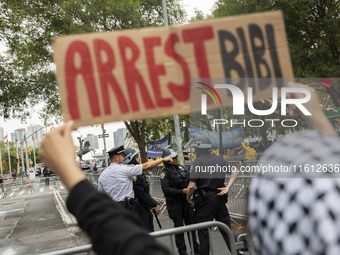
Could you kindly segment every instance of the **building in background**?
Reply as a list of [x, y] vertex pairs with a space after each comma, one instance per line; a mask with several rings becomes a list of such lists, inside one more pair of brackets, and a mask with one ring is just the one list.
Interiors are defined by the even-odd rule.
[[11, 142], [15, 143], [14, 144], [14, 146], [17, 138], [16, 137], [16, 132], [12, 133], [11, 134]]
[[99, 149], [98, 136], [91, 134], [87, 134], [87, 136], [82, 140], [84, 140], [84, 144], [83, 142], [84, 145], [86, 141], [89, 141], [90, 143], [90, 149]]
[[4, 135], [4, 130], [1, 126], [0, 129], [0, 141], [4, 141], [5, 133]]
[[127, 139], [126, 137], [124, 147], [126, 148], [131, 147], [135, 144], [135, 140], [131, 137]]
[[[27, 127], [26, 137], [27, 139], [27, 146], [30, 147], [36, 147], [40, 146], [40, 144], [43, 138], [43, 131], [44, 127], [36, 124], [29, 124], [31, 125]], [[34, 137], [34, 142], [33, 140]]]
[[117, 146], [124, 145], [126, 142], [126, 132], [127, 132], [126, 128], [121, 128], [117, 129], [117, 131], [113, 132], [114, 145], [115, 147]]
[[15, 143], [16, 139], [17, 136], [18, 142], [18, 147], [20, 147], [20, 143], [24, 138], [26, 134], [26, 129], [22, 128], [20, 129], [16, 129], [14, 135], [15, 136], [11, 138], [15, 139], [11, 141]]

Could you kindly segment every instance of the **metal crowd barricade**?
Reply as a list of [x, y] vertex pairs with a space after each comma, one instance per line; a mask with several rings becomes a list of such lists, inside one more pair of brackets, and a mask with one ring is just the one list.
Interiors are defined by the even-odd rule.
[[[247, 234], [242, 234], [242, 238], [246, 240], [246, 242], [240, 241], [241, 239], [240, 237], [236, 243], [232, 232], [228, 226], [221, 222], [216, 221], [212, 221], [208, 222], [205, 222], [174, 228], [158, 231], [150, 233], [150, 235], [156, 238], [170, 236], [171, 255], [177, 254], [176, 249], [174, 235], [189, 232], [189, 238], [190, 246], [193, 247], [192, 231], [204, 229], [208, 229], [209, 240], [211, 255], [214, 255], [214, 251], [212, 239], [211, 234], [211, 227], [217, 227], [221, 229], [227, 233], [229, 239], [231, 251], [231, 255], [237, 255], [237, 250], [247, 248], [249, 255], [255, 255], [252, 243], [252, 238], [248, 238]], [[45, 253], [39, 255], [63, 255], [78, 254], [83, 252], [87, 252], [87, 254], [91, 254], [92, 248], [92, 244], [83, 246]], [[194, 250], [192, 248], [191, 253], [192, 255], [194, 254]], [[246, 245], [246, 243], [250, 245]], [[242, 251], [239, 252], [242, 253]]]
[[253, 175], [257, 173], [253, 172], [257, 169], [258, 160], [246, 160], [242, 163], [243, 167], [243, 175], [246, 176], [255, 176]]
[[4, 183], [2, 184], [3, 190], [3, 192], [1, 188], [1, 192], [3, 193], [0, 193], [0, 198], [5, 197], [7, 197], [10, 192], [12, 191], [12, 187], [10, 183]]
[[[240, 217], [246, 219], [248, 218], [248, 197], [249, 189], [251, 181], [251, 176], [239, 176], [234, 183], [230, 189], [228, 193], [228, 200], [227, 205], [230, 215]], [[227, 176], [225, 184], [227, 184], [228, 183], [230, 176]]]
[[[232, 255], [236, 255], [239, 249], [247, 248], [244, 242], [235, 242], [234, 235], [228, 226], [221, 222], [217, 221], [210, 221], [208, 222], [198, 223], [190, 225], [158, 231], [149, 234], [156, 238], [167, 236], [170, 236], [171, 254], [173, 255], [177, 254], [176, 249], [174, 237], [175, 234], [185, 233], [188, 232], [189, 236], [190, 247], [193, 247], [193, 240], [191, 232], [196, 230], [207, 229], [209, 237], [210, 251], [211, 255], [214, 255], [214, 251], [212, 239], [211, 234], [211, 227], [217, 227], [226, 232], [228, 236], [230, 244], [231, 252]], [[250, 244], [251, 249], [248, 249], [249, 255], [254, 255], [255, 253], [251, 245]], [[252, 243], [251, 237], [250, 239], [246, 239], [248, 243]], [[190, 254], [194, 255], [194, 250], [192, 249]], [[244, 239], [248, 235], [243, 234]]]
[[150, 189], [150, 193], [151, 197], [157, 201], [161, 206], [160, 210], [160, 214], [163, 214], [166, 209], [166, 202], [163, 191], [162, 192], [160, 178], [158, 175], [150, 175], [152, 176], [148, 176], [149, 185]]
[[165, 166], [158, 166], [148, 171], [150, 172], [152, 176], [159, 176], [161, 171], [164, 167]]

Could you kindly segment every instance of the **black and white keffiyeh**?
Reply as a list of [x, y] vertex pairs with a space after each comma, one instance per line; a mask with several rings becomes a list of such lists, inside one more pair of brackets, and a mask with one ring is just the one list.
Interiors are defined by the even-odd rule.
[[[278, 178], [276, 173], [264, 174], [252, 180], [249, 198], [249, 207], [250, 227], [254, 236], [254, 245], [259, 254], [340, 254], [340, 173], [333, 167], [340, 167], [340, 138], [326, 136], [315, 131], [309, 131], [295, 134], [286, 137], [269, 148], [258, 164], [287, 165], [308, 165], [309, 173], [291, 172], [283, 178]], [[313, 166], [315, 172], [318, 164], [325, 164], [321, 173], [310, 173]]]

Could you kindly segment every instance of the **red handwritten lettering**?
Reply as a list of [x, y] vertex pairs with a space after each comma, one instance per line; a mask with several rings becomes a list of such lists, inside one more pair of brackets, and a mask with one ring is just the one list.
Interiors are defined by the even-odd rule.
[[[65, 75], [67, 94], [67, 100], [70, 114], [72, 119], [80, 119], [80, 116], [78, 102], [76, 86], [76, 78], [78, 74], [82, 75], [85, 83], [89, 102], [91, 111], [93, 117], [100, 116], [99, 102], [94, 79], [93, 73], [93, 69], [89, 49], [86, 43], [79, 41], [75, 41], [70, 44], [67, 50], [66, 54], [65, 63]], [[75, 67], [74, 60], [74, 55], [78, 52], [81, 58], [81, 65], [79, 69]]]
[[[136, 67], [135, 68], [135, 63], [138, 59], [140, 55], [140, 52], [137, 46], [131, 39], [127, 37], [122, 36], [118, 38], [118, 43], [124, 69], [125, 78], [130, 98], [130, 102], [132, 106], [132, 111], [138, 111], [139, 109], [136, 92], [136, 86], [139, 86], [143, 101], [146, 109], [153, 109], [155, 108], [153, 104], [145, 83], [140, 73]], [[132, 55], [131, 59], [127, 59], [126, 52], [128, 48], [132, 51]]]
[[[96, 59], [100, 80], [104, 107], [104, 111], [106, 115], [110, 115], [111, 113], [108, 87], [111, 86], [114, 93], [118, 102], [119, 108], [121, 113], [125, 113], [129, 112], [128, 106], [123, 93], [119, 85], [112, 72], [115, 66], [115, 60], [113, 51], [108, 43], [103, 40], [97, 39], [93, 41]], [[105, 52], [108, 59], [106, 63], [103, 63], [100, 55], [101, 51]]]
[[205, 40], [210, 40], [214, 38], [213, 30], [212, 26], [205, 26], [207, 27], [203, 27], [192, 29], [187, 29], [182, 31], [183, 39], [185, 43], [193, 43], [194, 47], [196, 62], [200, 78], [210, 78], [209, 70], [207, 60], [205, 48], [204, 43]]
[[161, 46], [161, 41], [160, 37], [153, 37], [149, 38], [144, 38], [144, 43], [147, 61], [149, 75], [153, 88], [156, 101], [157, 105], [160, 107], [168, 107], [173, 105], [173, 100], [170, 98], [163, 98], [161, 94], [160, 84], [159, 81], [158, 77], [161, 75], [165, 75], [166, 74], [164, 66], [163, 64], [156, 65], [155, 61], [153, 48], [156, 46]]
[[177, 85], [173, 82], [169, 82], [167, 86], [172, 94], [177, 100], [182, 102], [188, 100], [190, 96], [190, 71], [187, 63], [183, 57], [175, 52], [174, 48], [175, 44], [179, 42], [179, 37], [175, 34], [171, 34], [167, 40], [165, 44], [165, 53], [170, 57], [176, 60], [180, 65], [182, 69], [184, 79], [183, 80], [183, 84], [179, 85]]

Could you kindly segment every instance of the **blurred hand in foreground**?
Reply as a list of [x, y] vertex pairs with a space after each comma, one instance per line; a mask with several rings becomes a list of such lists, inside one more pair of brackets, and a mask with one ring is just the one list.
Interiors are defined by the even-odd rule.
[[41, 144], [40, 154], [42, 160], [45, 165], [53, 170], [53, 172], [60, 176], [61, 180], [65, 185], [68, 190], [70, 190], [80, 181], [85, 179], [85, 176], [82, 171], [76, 163], [75, 158], [75, 148], [72, 141], [71, 132], [73, 129], [73, 121], [70, 121], [65, 125], [57, 128], [47, 134]]
[[[311, 93], [311, 97], [309, 101], [302, 105], [312, 114], [310, 115], [304, 115], [297, 107], [297, 106], [292, 104], [288, 105], [289, 113], [290, 117], [298, 117], [299, 114], [306, 121], [309, 128], [330, 136], [338, 136], [333, 127], [322, 110], [317, 92], [313, 87], [305, 86], [299, 83], [290, 82], [288, 85], [290, 87], [294, 87], [307, 89]], [[295, 98], [297, 99], [306, 97], [301, 93], [291, 93], [286, 96], [289, 98]]]

